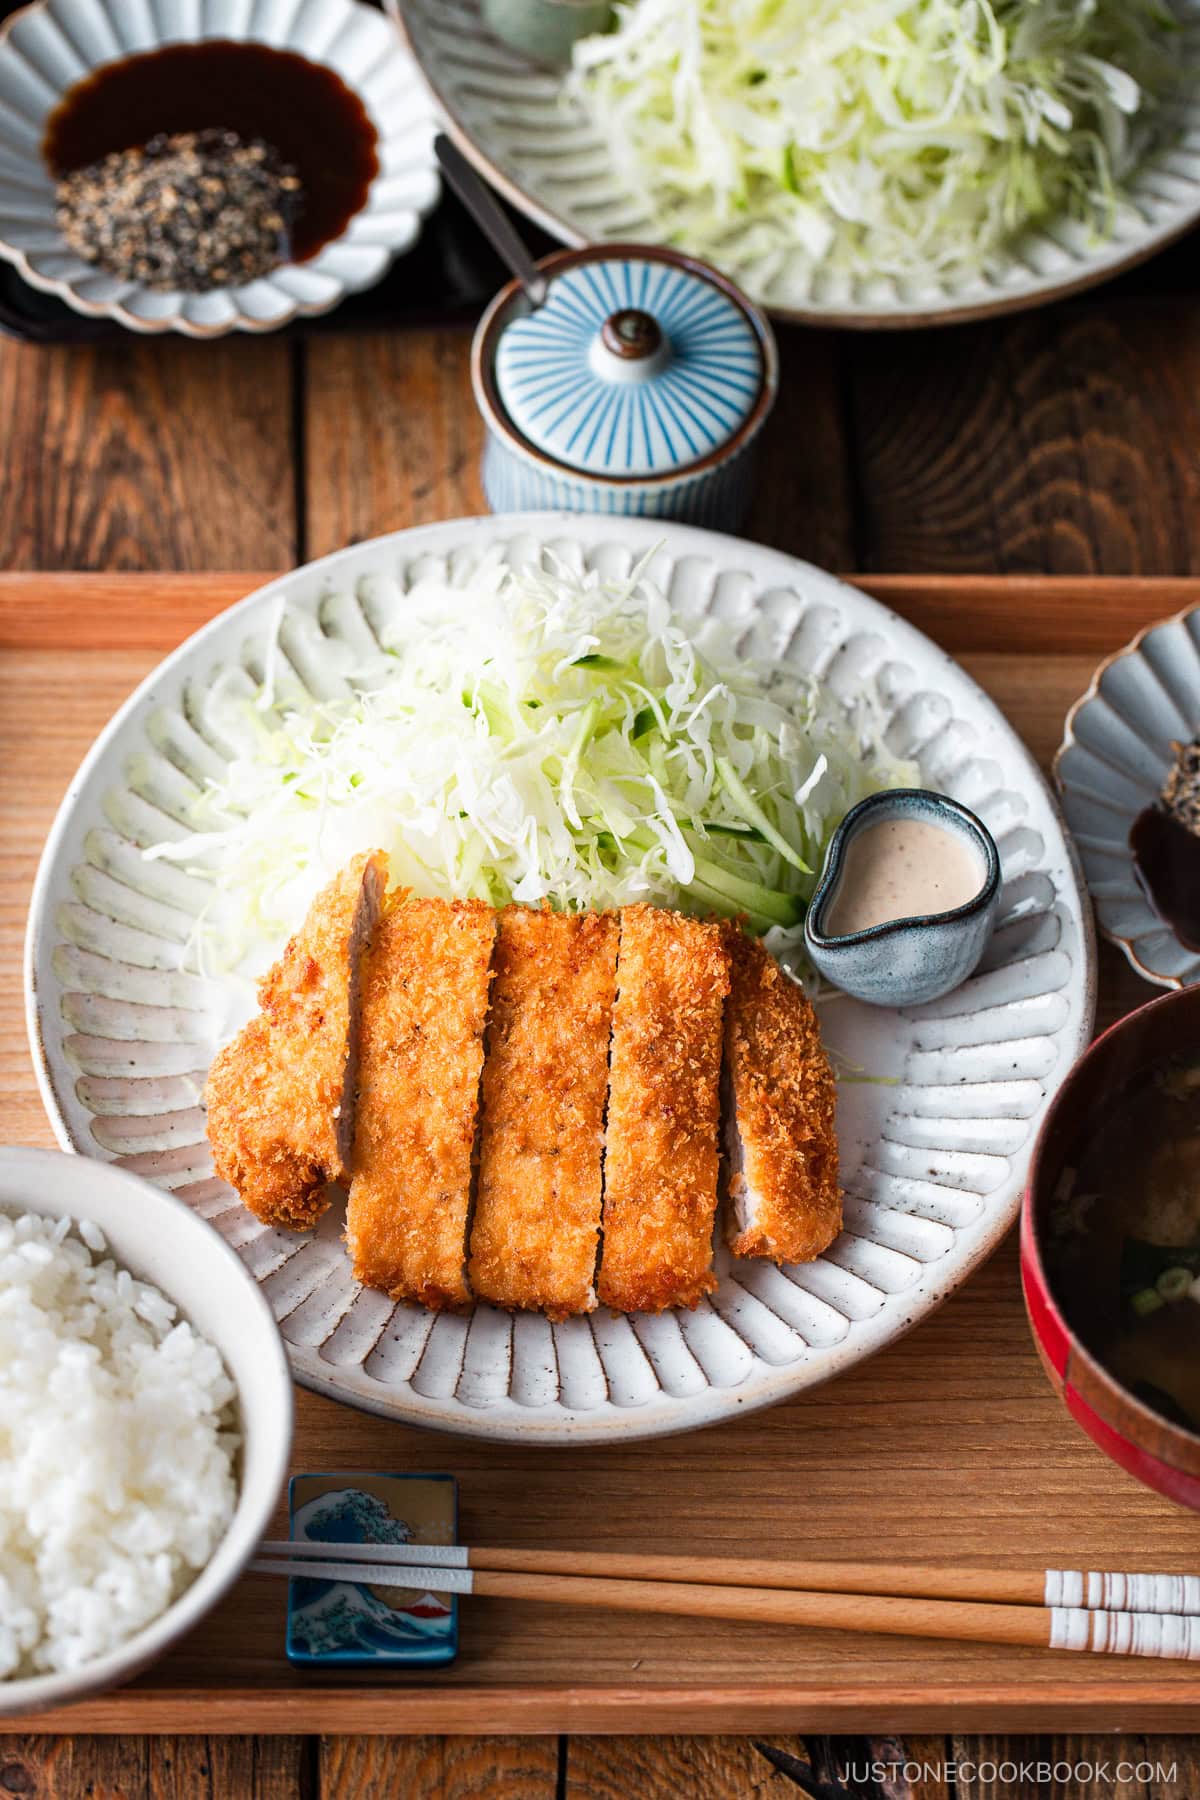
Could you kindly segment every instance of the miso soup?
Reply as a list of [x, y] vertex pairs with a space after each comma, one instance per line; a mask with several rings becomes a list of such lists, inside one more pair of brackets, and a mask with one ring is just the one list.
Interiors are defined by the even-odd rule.
[[1051, 1209], [1046, 1247], [1047, 1270], [1067, 1322], [1084, 1344], [1129, 1391], [1177, 1425], [1200, 1434], [1200, 1058], [1166, 1059], [1137, 1075], [1131, 1084], [1092, 1116], [1063, 1172]]

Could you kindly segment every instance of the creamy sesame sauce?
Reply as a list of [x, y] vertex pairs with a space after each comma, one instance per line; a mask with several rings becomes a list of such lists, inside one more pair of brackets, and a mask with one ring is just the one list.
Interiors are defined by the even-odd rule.
[[841, 876], [823, 922], [823, 931], [830, 936], [848, 936], [896, 920], [950, 912], [975, 898], [982, 890], [985, 874], [983, 860], [958, 832], [913, 817], [896, 816], [865, 827], [852, 838], [843, 856]]

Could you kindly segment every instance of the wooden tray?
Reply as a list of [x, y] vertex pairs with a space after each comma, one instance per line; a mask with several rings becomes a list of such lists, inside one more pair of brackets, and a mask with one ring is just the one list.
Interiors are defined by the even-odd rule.
[[[448, 1469], [460, 1478], [465, 1541], [752, 1551], [834, 1558], [877, 1554], [915, 1560], [1188, 1571], [1200, 1566], [1200, 1520], [1147, 1493], [1103, 1458], [1065, 1417], [1041, 1373], [1024, 1320], [1012, 1240], [930, 1320], [870, 1363], [794, 1402], [700, 1434], [620, 1449], [520, 1450], [408, 1430], [301, 1393], [293, 1468]], [[488, 1601], [466, 1601], [460, 1662], [449, 1674], [407, 1680], [300, 1676], [283, 1659], [284, 1585], [249, 1577], [186, 1643], [130, 1688], [63, 1713], [12, 1722], [10, 1728], [142, 1733], [671, 1731], [1011, 1729], [1172, 1730], [1196, 1725], [1200, 1677], [1187, 1666], [727, 1625], [562, 1612]], [[51, 1143], [25, 1046], [20, 945], [34, 867], [55, 806], [93, 736], [157, 658], [260, 579], [252, 576], [0, 576], [0, 1129], [8, 1141]], [[1200, 600], [1200, 582], [878, 577], [859, 580], [961, 658], [994, 697], [1045, 765], [1057, 744], [1063, 715], [1099, 658], [1149, 621]], [[1150, 991], [1106, 948], [1102, 962], [1102, 1022], [1150, 997]]]

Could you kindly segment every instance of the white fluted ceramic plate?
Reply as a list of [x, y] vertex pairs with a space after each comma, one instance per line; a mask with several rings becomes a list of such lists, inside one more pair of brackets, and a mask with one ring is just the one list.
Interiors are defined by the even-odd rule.
[[[359, 0], [35, 0], [0, 26], [0, 256], [14, 264], [28, 282], [89, 316], [107, 316], [140, 333], [177, 332], [206, 339], [237, 330], [264, 332], [330, 310], [349, 294], [374, 285], [397, 256], [413, 246], [441, 191], [433, 154], [434, 114], [425, 85], [393, 25]], [[151, 289], [89, 265], [67, 247], [55, 224], [55, 183], [40, 154], [47, 118], [74, 84], [105, 63], [175, 43], [217, 38], [252, 41], [300, 54], [335, 71], [362, 102], [377, 132], [379, 169], [363, 206], [341, 236], [302, 263], [286, 263], [259, 280], [197, 294]]]
[[[273, 582], [198, 633], [147, 679], [98, 741], [70, 788], [47, 844], [32, 901], [27, 972], [31, 1037], [46, 1104], [63, 1145], [128, 1166], [184, 1196], [237, 1249], [271, 1298], [298, 1380], [316, 1390], [390, 1416], [487, 1436], [543, 1442], [607, 1441], [692, 1428], [796, 1393], [868, 1357], [928, 1312], [988, 1254], [1015, 1218], [1037, 1121], [1089, 1036], [1095, 1007], [1092, 923], [1072, 853], [1044, 780], [1000, 713], [948, 656], [873, 600], [808, 565], [735, 539], [667, 522], [531, 514], [449, 522], [358, 545]], [[431, 563], [454, 577], [497, 542], [512, 559], [554, 553], [619, 573], [657, 544], [653, 572], [683, 616], [722, 614], [763, 657], [817, 672], [848, 700], [876, 691], [896, 750], [917, 756], [925, 780], [970, 804], [988, 823], [999, 844], [1005, 880], [999, 927], [979, 973], [952, 996], [909, 1012], [882, 1011], [837, 998], [823, 1012], [826, 1040], [854, 1064], [895, 1084], [843, 1084], [838, 1117], [846, 1196], [845, 1233], [818, 1262], [790, 1268], [721, 1258], [719, 1288], [692, 1313], [624, 1318], [603, 1310], [559, 1325], [482, 1306], [469, 1319], [434, 1314], [352, 1286], [334, 1213], [312, 1237], [262, 1227], [212, 1174], [198, 1101], [223, 997], [181, 967], [184, 945], [208, 890], [179, 869], [140, 858], [139, 845], [180, 833], [179, 814], [224, 753], [205, 706], [218, 673], [239, 664], [256, 676], [280, 601], [290, 610], [282, 636], [288, 674], [311, 686], [323, 682], [322, 638], [370, 632]]]
[[[815, 269], [801, 253], [762, 252], [733, 233], [719, 261], [723, 270], [777, 318], [854, 327], [905, 327], [975, 318], [1025, 308], [1088, 287], [1147, 257], [1200, 220], [1200, 80], [1175, 111], [1176, 141], [1133, 177], [1109, 238], [1098, 242], [1084, 225], [1062, 218], [1024, 235], [983, 274], [969, 276], [854, 279]], [[619, 177], [599, 133], [554, 70], [532, 64], [496, 41], [482, 24], [480, 0], [384, 0], [390, 12], [398, 18], [456, 141], [507, 200], [568, 245], [614, 240], [663, 241], [663, 226]], [[1179, 55], [1200, 68], [1200, 0], [1180, 0], [1186, 24], [1177, 41]]]
[[1054, 768], [1063, 809], [1077, 843], [1100, 929], [1126, 953], [1131, 965], [1147, 980], [1170, 989], [1189, 986], [1200, 980], [1200, 956], [1185, 946], [1157, 914], [1138, 885], [1128, 837], [1136, 815], [1159, 796], [1173, 760], [1172, 743], [1192, 740], [1200, 730], [1200, 609], [1193, 608], [1145, 629], [1127, 647], [1100, 665], [1087, 691], [1069, 711]]

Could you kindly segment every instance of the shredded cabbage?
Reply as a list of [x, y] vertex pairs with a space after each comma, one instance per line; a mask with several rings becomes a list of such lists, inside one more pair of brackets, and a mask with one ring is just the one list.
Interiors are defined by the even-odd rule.
[[615, 30], [577, 43], [568, 87], [591, 114], [623, 180], [658, 221], [665, 236], [720, 263], [735, 238], [738, 262], [785, 253], [844, 276], [979, 273], [1025, 225], [1062, 213], [1082, 220], [1097, 234], [1111, 230], [1118, 187], [1170, 130], [1168, 99], [1179, 80], [1178, 22], [1168, 0], [627, 0], [617, 6]]
[[[390, 579], [359, 585], [376, 637], [354, 651], [297, 612], [279, 620], [260, 688], [234, 676], [209, 694], [205, 733], [232, 750], [226, 772], [197, 792], [183, 836], [147, 850], [213, 879], [216, 894], [197, 932], [193, 956], [205, 968], [236, 963], [259, 941], [273, 948], [298, 924], [319, 887], [355, 852], [378, 845], [390, 854], [393, 880], [423, 894], [601, 909], [645, 899], [705, 914], [741, 915], [779, 951], [794, 950], [829, 838], [848, 808], [874, 790], [913, 781], [915, 768], [890, 752], [882, 737], [883, 711], [869, 685], [846, 707], [820, 683], [743, 660], [724, 627], [710, 620], [684, 625], [641, 564], [627, 579], [610, 579], [554, 561], [514, 570], [490, 554], [459, 584], [425, 578], [404, 594]], [[292, 665], [315, 671], [321, 700], [286, 675]]]

